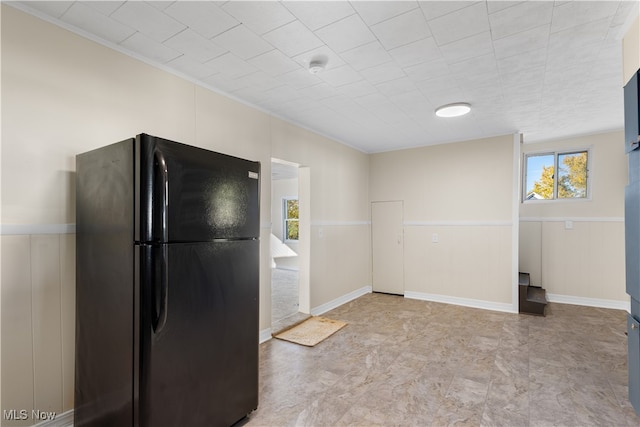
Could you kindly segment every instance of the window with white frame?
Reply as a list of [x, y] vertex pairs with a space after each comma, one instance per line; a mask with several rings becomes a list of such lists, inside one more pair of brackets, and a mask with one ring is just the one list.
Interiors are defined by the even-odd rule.
[[283, 241], [299, 241], [299, 208], [298, 199], [292, 198], [283, 198]]
[[589, 198], [589, 150], [577, 150], [575, 151], [564, 151], [529, 154], [525, 154], [524, 158], [523, 201], [542, 200], [583, 199]]

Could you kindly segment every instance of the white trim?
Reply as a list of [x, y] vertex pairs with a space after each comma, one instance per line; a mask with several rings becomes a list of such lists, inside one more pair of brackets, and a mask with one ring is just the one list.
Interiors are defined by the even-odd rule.
[[311, 315], [315, 316], [323, 314], [344, 304], [360, 297], [364, 295], [372, 292], [372, 286], [365, 286], [361, 288], [319, 306], [311, 309]]
[[272, 332], [271, 328], [267, 328], [262, 330], [259, 332], [259, 344], [261, 344], [268, 341], [272, 338]]
[[519, 194], [521, 187], [520, 179], [522, 178], [520, 159], [522, 149], [523, 133], [514, 133], [513, 138], [513, 151], [512, 188], [512, 225], [511, 234], [512, 240], [511, 275], [512, 285], [511, 289], [512, 293], [512, 309], [514, 312], [519, 310], [519, 291], [518, 287], [519, 267], [519, 219], [520, 203]]
[[0, 224], [0, 235], [25, 235], [48, 234], [72, 234], [76, 233], [76, 224]]
[[484, 221], [464, 220], [459, 221], [404, 221], [403, 224], [405, 227], [422, 226], [488, 226], [512, 226], [514, 222], [510, 221]]
[[563, 222], [567, 221], [580, 222], [624, 222], [624, 217], [522, 217], [518, 220], [521, 222]]
[[34, 427], [72, 427], [74, 420], [74, 413], [73, 409], [60, 414], [56, 414], [55, 419], [43, 421], [34, 425]]
[[487, 310], [511, 313], [517, 313], [518, 311], [514, 309], [511, 303], [501, 303], [489, 301], [464, 298], [450, 296], [437, 294], [430, 294], [418, 292], [405, 291], [404, 296], [405, 298], [412, 299], [436, 302], [461, 306], [483, 309]]
[[358, 226], [371, 225], [371, 221], [310, 221], [311, 226]]
[[261, 221], [260, 224], [260, 228], [263, 229], [267, 229], [271, 230], [272, 226], [272, 223], [267, 221]]
[[630, 312], [630, 301], [599, 299], [556, 294], [546, 293], [546, 296], [549, 302], [555, 303], [568, 304], [600, 308], [626, 310], [624, 311]]

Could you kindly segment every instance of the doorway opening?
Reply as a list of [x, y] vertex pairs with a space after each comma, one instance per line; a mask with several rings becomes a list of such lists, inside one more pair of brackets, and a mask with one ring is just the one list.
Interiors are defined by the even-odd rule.
[[271, 168], [271, 233], [270, 240], [271, 262], [271, 329], [273, 334], [293, 326], [309, 317], [309, 298], [308, 259], [309, 255], [308, 192], [308, 168], [302, 168], [297, 164], [278, 159], [272, 159]]

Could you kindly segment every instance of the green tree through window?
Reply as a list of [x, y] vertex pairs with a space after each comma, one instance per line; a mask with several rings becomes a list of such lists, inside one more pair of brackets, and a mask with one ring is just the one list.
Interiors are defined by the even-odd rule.
[[525, 156], [525, 200], [546, 199], [557, 199], [586, 198], [588, 194], [588, 151], [552, 153], [530, 155]]
[[292, 240], [297, 241], [299, 238], [299, 207], [297, 199], [283, 199], [284, 215], [284, 241], [290, 241]]

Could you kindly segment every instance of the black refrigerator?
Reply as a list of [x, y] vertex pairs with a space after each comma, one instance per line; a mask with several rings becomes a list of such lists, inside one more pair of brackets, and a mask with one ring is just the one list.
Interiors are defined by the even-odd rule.
[[258, 406], [259, 181], [260, 167], [258, 163], [147, 135], [142, 135], [79, 155], [76, 159], [76, 307], [75, 426], [136, 426], [153, 427], [176, 426], [230, 426], [245, 416]]

